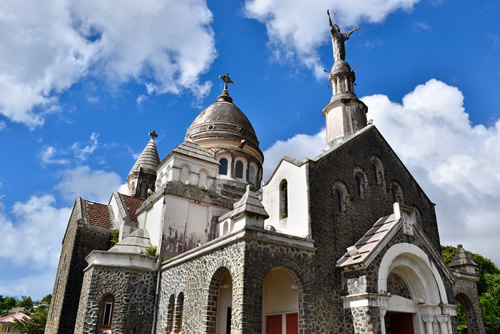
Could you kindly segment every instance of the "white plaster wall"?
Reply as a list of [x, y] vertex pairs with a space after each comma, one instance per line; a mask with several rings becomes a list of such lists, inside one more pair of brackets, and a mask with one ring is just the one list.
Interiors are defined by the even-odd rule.
[[[158, 178], [156, 184], [158, 187], [169, 181], [181, 181], [181, 182], [200, 187], [206, 186], [208, 188], [213, 188], [218, 166], [205, 161], [175, 153], [175, 151], [168, 159], [160, 165], [157, 171]], [[189, 169], [189, 173], [185, 169], [186, 165]], [[184, 166], [185, 174], [181, 171]], [[205, 174], [201, 176], [200, 174]]]
[[[270, 217], [265, 221], [264, 226], [271, 225], [279, 232], [302, 237], [310, 236], [309, 225], [308, 194], [308, 186], [306, 177], [307, 163], [299, 167], [284, 160], [283, 161], [272, 177], [262, 189], [262, 203]], [[279, 193], [280, 183], [285, 178], [288, 184], [288, 218], [281, 218]]]
[[158, 200], [149, 208], [142, 213], [141, 212], [140, 218], [144, 219], [144, 223], [139, 225], [148, 231], [150, 237], [150, 241], [152, 245], [159, 247], [160, 242], [161, 238], [161, 222], [162, 206], [162, 202], [161, 198]]

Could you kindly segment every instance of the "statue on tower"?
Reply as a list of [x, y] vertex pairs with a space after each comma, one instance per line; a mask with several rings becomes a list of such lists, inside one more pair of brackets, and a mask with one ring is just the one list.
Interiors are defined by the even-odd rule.
[[327, 15], [328, 13], [329, 19], [330, 31], [332, 40], [333, 48], [333, 52], [335, 63], [341, 60], [345, 60], [345, 41], [349, 39], [350, 35], [355, 31], [359, 30], [360, 28], [359, 26], [350, 31], [345, 33], [341, 33], [339, 26], [337, 24], [333, 24], [331, 19], [329, 10], [327, 10]]

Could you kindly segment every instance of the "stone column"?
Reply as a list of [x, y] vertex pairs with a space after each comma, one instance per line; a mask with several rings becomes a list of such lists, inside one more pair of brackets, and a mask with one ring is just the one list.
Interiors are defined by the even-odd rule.
[[441, 316], [437, 316], [437, 319], [439, 323], [440, 327], [441, 334], [449, 334], [448, 329], [448, 316], [444, 315], [439, 315]]
[[380, 311], [381, 333], [382, 334], [386, 334], [385, 321], [385, 315], [387, 311], [386, 309], [382, 309], [381, 307]]
[[430, 315], [425, 315], [427, 316], [422, 316], [422, 320], [424, 321], [426, 330], [426, 334], [434, 334], [433, 329], [433, 324], [434, 316]]

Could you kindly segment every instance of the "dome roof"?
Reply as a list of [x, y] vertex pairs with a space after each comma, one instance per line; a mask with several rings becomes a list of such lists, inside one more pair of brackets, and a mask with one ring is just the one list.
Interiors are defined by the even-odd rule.
[[245, 115], [236, 105], [232, 103], [232, 99], [227, 93], [227, 89], [218, 97], [217, 101], [209, 106], [198, 115], [189, 128], [185, 136], [195, 141], [211, 139], [225, 139], [239, 142], [243, 144], [248, 144], [260, 152], [258, 139], [251, 123]]

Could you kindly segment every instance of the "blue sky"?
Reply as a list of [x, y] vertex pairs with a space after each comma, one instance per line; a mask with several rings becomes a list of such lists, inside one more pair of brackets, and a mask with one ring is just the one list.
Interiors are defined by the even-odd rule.
[[500, 229], [500, 122], [500, 1], [401, 0], [357, 1], [322, 0], [313, 2], [293, 0], [211, 1], [87, 1], [83, 3], [68, 0], [48, 1], [21, 0], [0, 2], [0, 232], [0, 295], [30, 295], [38, 299], [51, 292], [62, 239], [75, 195], [106, 203], [112, 190], [120, 188], [136, 158], [148, 141], [147, 133], [154, 129], [159, 135], [157, 143], [161, 159], [183, 140], [186, 131], [193, 119], [220, 94], [223, 85], [217, 76], [228, 72], [236, 84], [228, 86], [231, 96], [252, 122], [265, 155], [265, 169], [268, 176], [284, 153], [299, 159], [316, 156], [324, 146], [324, 119], [321, 112], [331, 98], [327, 72], [334, 64], [326, 12], [329, 7], [342, 31], [361, 25], [346, 43], [347, 60], [356, 71], [356, 93], [369, 107], [369, 116], [436, 204], [442, 244], [463, 244], [466, 249], [480, 253], [500, 264], [497, 246]]

